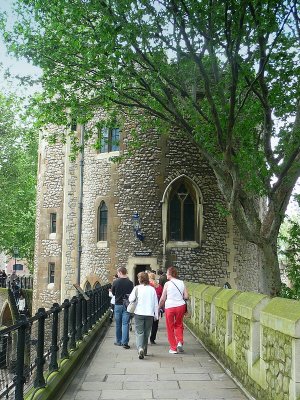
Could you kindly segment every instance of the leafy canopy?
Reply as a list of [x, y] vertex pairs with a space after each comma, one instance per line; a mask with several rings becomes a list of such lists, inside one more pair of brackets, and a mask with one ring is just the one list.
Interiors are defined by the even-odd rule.
[[[181, 132], [196, 142], [200, 151], [213, 169], [228, 209], [244, 238], [258, 245], [265, 256], [263, 265], [265, 282], [272, 281], [263, 291], [279, 289], [280, 281], [276, 245], [279, 229], [294, 186], [300, 174], [300, 105], [299, 101], [300, 51], [300, 33], [299, 2], [295, 0], [136, 0], [128, 1], [108, 0], [16, 0], [18, 20], [12, 32], [2, 28], [9, 50], [18, 56], [24, 56], [43, 69], [43, 94], [35, 100], [40, 124], [52, 123], [63, 126], [68, 124], [67, 111], [78, 117], [79, 123], [89, 120], [98, 106], [111, 110], [119, 106], [142, 127], [155, 126], [161, 132]], [[257, 198], [262, 195], [267, 199], [264, 213], [260, 211]]]
[[[67, 123], [65, 112], [67, 108], [84, 120], [90, 118], [93, 107], [100, 105], [109, 108], [114, 104], [143, 109], [145, 113], [157, 117], [157, 123], [166, 127], [175, 125], [193, 137], [212, 164], [218, 164], [225, 159], [223, 167], [233, 165], [240, 178], [239, 182], [247, 192], [270, 194], [271, 179], [280, 179], [282, 172], [295, 157], [295, 151], [299, 149], [299, 131], [295, 132], [291, 121], [296, 115], [296, 109], [299, 96], [299, 23], [297, 3], [292, 1], [198, 1], [146, 0], [134, 1], [56, 0], [49, 2], [34, 0], [17, 0], [19, 21], [15, 26], [14, 32], [4, 32], [11, 51], [20, 56], [25, 56], [43, 69], [44, 94], [38, 99], [40, 123]], [[280, 128], [276, 129], [274, 116]]]
[[34, 242], [35, 232], [35, 208], [36, 186], [37, 154], [37, 136], [36, 132], [25, 126], [21, 118], [21, 105], [18, 99], [15, 95], [6, 95], [0, 92], [0, 224], [1, 228], [0, 239], [0, 250], [12, 256], [14, 252], [14, 247], [18, 249], [19, 257], [26, 258], [30, 267], [33, 263]]

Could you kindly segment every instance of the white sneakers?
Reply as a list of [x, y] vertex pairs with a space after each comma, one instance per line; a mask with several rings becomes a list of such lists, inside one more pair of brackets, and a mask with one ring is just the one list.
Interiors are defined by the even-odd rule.
[[144, 359], [144, 349], [142, 348], [140, 348], [138, 352], [139, 358], [140, 359]]
[[170, 349], [169, 352], [171, 354], [175, 354], [182, 353], [184, 352], [183, 345], [181, 342], [178, 342], [177, 346], [177, 350], [174, 350]]
[[184, 352], [183, 346], [181, 342], [180, 341], [177, 345], [177, 352], [180, 353]]

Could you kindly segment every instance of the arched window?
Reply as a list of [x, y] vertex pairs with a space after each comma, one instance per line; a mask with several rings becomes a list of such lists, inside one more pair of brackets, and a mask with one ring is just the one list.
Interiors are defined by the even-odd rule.
[[86, 281], [85, 285], [84, 286], [84, 290], [85, 292], [91, 290], [91, 285], [89, 281]]
[[94, 289], [98, 289], [101, 288], [101, 284], [97, 281], [94, 285]]
[[98, 241], [107, 241], [107, 230], [108, 214], [108, 210], [106, 205], [105, 202], [102, 202], [99, 207], [98, 210]]
[[196, 202], [194, 190], [185, 182], [179, 182], [172, 188], [169, 199], [169, 240], [174, 241], [195, 241], [196, 231], [195, 221], [196, 215]]

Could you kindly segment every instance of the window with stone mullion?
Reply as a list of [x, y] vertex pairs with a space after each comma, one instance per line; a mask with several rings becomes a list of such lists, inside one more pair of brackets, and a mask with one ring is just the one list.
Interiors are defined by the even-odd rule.
[[189, 191], [183, 183], [174, 190], [170, 200], [169, 217], [169, 236], [171, 241], [195, 241], [195, 204], [193, 199]]
[[104, 127], [106, 128], [102, 128], [100, 135], [99, 142], [100, 140], [100, 153], [104, 153], [108, 152], [117, 151], [119, 150], [119, 146], [120, 132], [119, 128], [110, 128]]
[[98, 241], [107, 241], [107, 230], [108, 214], [108, 210], [106, 205], [105, 202], [102, 202], [98, 210]]

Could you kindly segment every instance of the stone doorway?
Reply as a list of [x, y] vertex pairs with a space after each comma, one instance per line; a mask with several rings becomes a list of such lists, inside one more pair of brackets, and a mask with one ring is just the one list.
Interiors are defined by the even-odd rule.
[[137, 276], [139, 272], [144, 272], [142, 271], [150, 270], [150, 264], [138, 264], [135, 266], [134, 275], [134, 285], [139, 285]]

